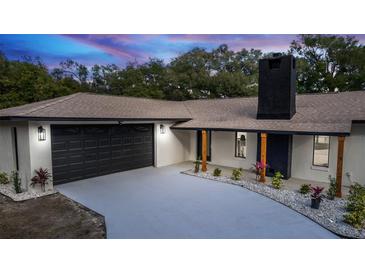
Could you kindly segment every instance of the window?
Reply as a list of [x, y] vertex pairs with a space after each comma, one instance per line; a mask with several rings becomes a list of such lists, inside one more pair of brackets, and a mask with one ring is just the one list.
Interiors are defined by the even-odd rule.
[[329, 157], [330, 137], [328, 136], [314, 136], [313, 155], [313, 166], [326, 167], [330, 166], [329, 165]]
[[247, 154], [247, 133], [243, 132], [236, 132], [235, 141], [235, 157], [246, 158]]

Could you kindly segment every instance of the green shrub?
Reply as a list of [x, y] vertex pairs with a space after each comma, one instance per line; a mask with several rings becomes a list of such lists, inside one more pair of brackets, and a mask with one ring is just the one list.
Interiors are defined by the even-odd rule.
[[20, 193], [22, 192], [21, 185], [21, 177], [20, 179], [18, 171], [13, 171], [11, 175], [10, 180], [12, 183], [14, 187], [14, 189], [16, 193]]
[[310, 193], [311, 189], [311, 184], [302, 184], [299, 190], [300, 193], [302, 194], [306, 194]]
[[327, 197], [328, 199], [333, 200], [335, 198], [336, 194], [337, 187], [336, 182], [336, 178], [331, 176], [332, 175], [329, 175], [329, 179], [330, 183], [329, 188], [327, 191]]
[[0, 184], [8, 184], [9, 182], [9, 175], [8, 177], [7, 173], [3, 172], [0, 172]]
[[213, 176], [217, 177], [221, 176], [222, 170], [218, 168], [215, 168], [213, 174]]
[[242, 175], [243, 169], [241, 168], [237, 168], [239, 169], [233, 169], [231, 179], [234, 180], [240, 180]]
[[282, 172], [276, 171], [272, 179], [272, 186], [276, 189], [280, 189], [282, 186], [282, 180], [284, 176], [280, 173]]
[[354, 227], [358, 229], [360, 229], [364, 227], [364, 212], [354, 211], [355, 212], [350, 212], [345, 214], [344, 217], [344, 221]]
[[350, 189], [347, 203], [346, 208], [347, 212], [344, 216], [344, 218], [345, 222], [353, 226], [354, 227], [359, 229], [364, 227], [365, 225], [365, 187], [357, 183], [356, 183], [350, 187]]

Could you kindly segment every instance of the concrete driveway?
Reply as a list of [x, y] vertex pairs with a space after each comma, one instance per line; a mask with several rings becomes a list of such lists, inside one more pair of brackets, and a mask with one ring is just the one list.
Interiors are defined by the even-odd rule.
[[258, 194], [239, 187], [180, 174], [179, 172], [190, 167], [184, 164], [160, 168], [150, 167], [79, 181], [58, 186], [59, 191], [69, 197], [105, 216], [108, 238], [337, 238], [335, 235], [303, 216], [284, 206]]

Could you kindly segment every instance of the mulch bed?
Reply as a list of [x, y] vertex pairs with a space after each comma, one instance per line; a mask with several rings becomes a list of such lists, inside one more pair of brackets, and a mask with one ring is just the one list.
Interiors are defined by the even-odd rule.
[[106, 232], [105, 221], [103, 216], [70, 199], [59, 193], [25, 201], [15, 202], [0, 193], [0, 238], [21, 239], [99, 239], [106, 238]]

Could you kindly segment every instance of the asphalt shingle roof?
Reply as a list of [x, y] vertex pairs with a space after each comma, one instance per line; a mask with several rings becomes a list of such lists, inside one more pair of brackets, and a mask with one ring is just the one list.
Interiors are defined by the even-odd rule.
[[71, 95], [11, 108], [0, 110], [0, 119], [41, 119], [50, 120], [54, 119], [73, 120], [95, 120], [110, 119], [121, 120], [125, 119], [152, 120], [172, 120], [179, 121], [173, 128], [188, 129], [196, 129], [200, 128], [255, 131], [312, 133], [343, 134], [348, 134], [351, 130], [352, 121], [365, 121], [365, 92], [361, 91], [332, 94], [297, 95], [297, 112], [291, 120], [256, 120], [257, 106], [257, 97], [222, 99], [212, 99], [192, 100], [181, 102], [140, 98], [91, 94], [87, 93], [78, 93]]
[[187, 101], [185, 104], [191, 112], [193, 119], [189, 121], [177, 124], [174, 128], [201, 128], [224, 129], [240, 129], [248, 131], [281, 131], [288, 132], [309, 133], [318, 132], [335, 134], [338, 133], [350, 133], [351, 129], [352, 121], [365, 121], [365, 92], [361, 91], [332, 94], [296, 95], [296, 113], [291, 120], [256, 120], [258, 97], [245, 98], [241, 98]]
[[142, 98], [116, 96], [102, 95], [86, 93], [76, 93], [71, 95], [34, 103], [12, 108], [0, 110], [0, 117], [23, 117], [36, 118], [75, 119], [90, 119], [158, 119], [185, 120], [192, 118], [189, 113], [184, 104], [180, 102]]

